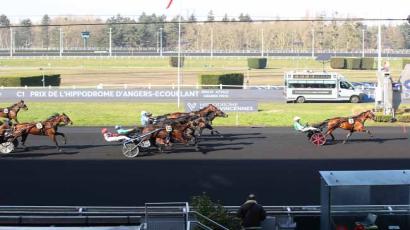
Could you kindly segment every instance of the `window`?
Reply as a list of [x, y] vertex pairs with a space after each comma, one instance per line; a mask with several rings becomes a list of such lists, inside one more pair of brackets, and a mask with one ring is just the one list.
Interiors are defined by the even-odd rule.
[[318, 83], [290, 83], [288, 87], [291, 88], [323, 88], [335, 88], [336, 86], [335, 84], [329, 83], [322, 84]]
[[346, 82], [342, 81], [340, 83], [340, 88], [345, 89], [351, 89], [352, 88], [350, 84]]

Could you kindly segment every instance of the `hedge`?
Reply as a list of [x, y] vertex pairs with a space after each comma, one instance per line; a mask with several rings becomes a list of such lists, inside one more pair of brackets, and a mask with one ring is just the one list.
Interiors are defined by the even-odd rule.
[[404, 115], [398, 115], [397, 117], [397, 121], [401, 122], [408, 123], [410, 122], [410, 115], [408, 114]]
[[375, 117], [375, 121], [378, 122], [391, 122], [393, 119], [394, 118], [390, 115], [376, 115]]
[[361, 67], [361, 59], [359, 58], [346, 58], [346, 68], [352, 70], [360, 69]]
[[361, 58], [361, 69], [364, 70], [374, 70], [375, 68], [375, 63], [374, 58], [368, 57], [364, 57], [366, 58]]
[[410, 64], [410, 59], [402, 59], [402, 69], [404, 69], [406, 65], [406, 64]]
[[[241, 87], [233, 87], [225, 86], [222, 88], [227, 89], [231, 88], [235, 89], [242, 88], [244, 79], [244, 74], [242, 73], [226, 73], [224, 74], [206, 74], [200, 75], [199, 84], [204, 85], [221, 85], [219, 84], [226, 85], [237, 85]], [[202, 88], [207, 89], [215, 88], [219, 88], [219, 86], [202, 86]]]
[[375, 65], [374, 58], [367, 57], [363, 58], [342, 57], [332, 57], [330, 62], [331, 68], [336, 69], [354, 69], [369, 70], [373, 70], [375, 69]]
[[[170, 56], [169, 63], [172, 68], [173, 67], [178, 67], [178, 57], [176, 56], [172, 56], [171, 58]], [[183, 56], [179, 57], [181, 58], [181, 66], [179, 67], [183, 67], [184, 65], [184, 58]]]
[[346, 59], [341, 57], [332, 57], [330, 62], [331, 68], [336, 69], [342, 69], [346, 68]]
[[247, 59], [248, 63], [248, 67], [252, 69], [262, 69], [266, 68], [267, 64], [267, 58], [249, 58]]
[[[31, 86], [33, 87], [38, 86], [43, 86], [43, 81], [42, 83], [43, 76], [41, 75], [39, 76], [19, 77], [0, 77], [0, 86], [10, 87]], [[61, 78], [59, 73], [54, 75], [44, 75], [45, 81], [45, 86], [60, 86], [61, 82]]]

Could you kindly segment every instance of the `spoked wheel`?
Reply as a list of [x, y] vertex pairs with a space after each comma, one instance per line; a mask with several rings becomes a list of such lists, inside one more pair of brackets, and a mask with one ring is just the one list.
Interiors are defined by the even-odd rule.
[[133, 158], [137, 156], [138, 155], [140, 151], [139, 146], [134, 143], [130, 142], [132, 143], [127, 143], [123, 144], [123, 148], [122, 151], [123, 155], [129, 158]]
[[12, 142], [6, 141], [8, 142], [4, 142], [0, 144], [0, 153], [3, 154], [8, 154], [12, 152], [14, 150], [15, 146]]
[[321, 146], [325, 144], [326, 142], [326, 140], [325, 135], [320, 132], [317, 132], [313, 134], [312, 135], [310, 138], [311, 143], [315, 144], [313, 145]]

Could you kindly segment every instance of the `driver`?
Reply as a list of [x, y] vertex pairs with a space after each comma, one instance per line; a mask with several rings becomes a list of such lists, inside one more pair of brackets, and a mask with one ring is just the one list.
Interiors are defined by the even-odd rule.
[[130, 129], [125, 129], [121, 126], [120, 125], [116, 125], [115, 128], [116, 132], [120, 135], [127, 135], [135, 131], [136, 131], [136, 130], [132, 128]]
[[101, 132], [103, 135], [104, 139], [108, 142], [115, 142], [129, 140], [132, 139], [124, 135], [122, 135], [115, 133], [108, 132], [107, 128], [103, 128], [101, 131]]
[[296, 116], [295, 116], [293, 120], [294, 120], [294, 124], [293, 125], [295, 130], [303, 132], [309, 131], [313, 131], [317, 130], [317, 128], [307, 125], [309, 124], [303, 125], [302, 125], [300, 121], [301, 119], [300, 117]]
[[142, 111], [141, 114], [141, 126], [146, 127], [147, 125], [152, 123], [152, 114], [146, 111]]

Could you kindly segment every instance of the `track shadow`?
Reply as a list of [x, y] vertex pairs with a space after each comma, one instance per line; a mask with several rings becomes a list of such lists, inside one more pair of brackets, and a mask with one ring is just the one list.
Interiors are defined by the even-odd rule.
[[229, 140], [229, 141], [245, 139], [264, 139], [268, 137], [261, 135], [261, 133], [235, 134], [225, 134], [221, 133], [222, 137], [216, 134], [214, 135], [206, 134], [208, 135], [202, 135], [200, 138], [200, 140]]
[[28, 158], [41, 157], [45, 157], [53, 155], [75, 155], [80, 153], [81, 152], [66, 151], [58, 152], [56, 149], [55, 152], [45, 153], [33, 153], [22, 151], [18, 151], [2, 156], [2, 158]]
[[[381, 144], [386, 142], [400, 140], [405, 140], [409, 139], [407, 137], [389, 138], [378, 138], [375, 137], [371, 138], [351, 139], [346, 142], [346, 144], [352, 143], [366, 143], [364, 142], [371, 143], [377, 143]], [[333, 141], [329, 140], [326, 143], [326, 145], [330, 145], [343, 144], [343, 141], [345, 140], [337, 140]]]
[[214, 146], [210, 147], [210, 146], [199, 145], [199, 150], [197, 151], [194, 146], [184, 146], [178, 145], [178, 147], [174, 147], [170, 149], [164, 149], [162, 153], [158, 151], [160, 150], [153, 148], [149, 151], [145, 151], [140, 153], [137, 157], [148, 157], [158, 155], [179, 154], [186, 153], [190, 153], [197, 154], [195, 153], [206, 154], [212, 152], [218, 151], [231, 150], [241, 150], [244, 148], [242, 147], [227, 147], [215, 148]]
[[[113, 144], [94, 145], [67, 145], [61, 144], [60, 146], [62, 150], [67, 149], [79, 149], [77, 150], [96, 148], [110, 146], [117, 146]], [[56, 149], [56, 147], [51, 145], [35, 146], [26, 145], [25, 148], [26, 151], [34, 151], [47, 150]], [[23, 149], [20, 145], [18, 148], [19, 149]]]

